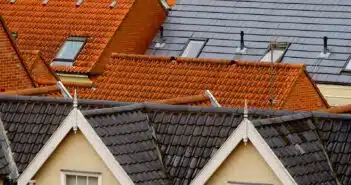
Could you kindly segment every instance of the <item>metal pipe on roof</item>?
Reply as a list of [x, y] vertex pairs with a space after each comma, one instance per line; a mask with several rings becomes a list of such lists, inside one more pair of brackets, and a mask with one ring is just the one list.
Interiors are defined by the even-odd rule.
[[244, 41], [244, 31], [241, 31], [240, 34], [240, 50], [244, 50], [245, 46]]
[[328, 37], [326, 36], [324, 36], [323, 39], [324, 42], [323, 53], [326, 54], [328, 53]]

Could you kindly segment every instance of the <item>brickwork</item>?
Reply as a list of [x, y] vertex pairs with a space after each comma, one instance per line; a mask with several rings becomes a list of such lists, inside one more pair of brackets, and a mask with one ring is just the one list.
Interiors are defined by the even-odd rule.
[[328, 107], [328, 105], [322, 96], [313, 82], [309, 79], [307, 75], [303, 74], [301, 74], [299, 78], [298, 78], [294, 87], [293, 87], [291, 92], [284, 107], [284, 109], [291, 110], [316, 110], [326, 108]]

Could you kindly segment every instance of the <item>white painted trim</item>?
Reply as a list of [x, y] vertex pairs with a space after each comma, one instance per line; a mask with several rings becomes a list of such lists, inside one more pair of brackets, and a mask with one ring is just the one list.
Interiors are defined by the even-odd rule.
[[37, 172], [45, 162], [51, 155], [61, 142], [66, 136], [68, 134], [72, 127], [73, 119], [72, 119], [74, 116], [76, 111], [72, 110], [59, 127], [55, 132], [49, 139], [42, 148], [39, 152], [30, 163], [26, 169], [24, 171], [19, 177], [18, 181], [18, 185], [26, 185]]
[[205, 93], [208, 98], [210, 98], [210, 99], [212, 106], [217, 107], [221, 107], [221, 106], [218, 102], [214, 96], [209, 90], [205, 90]]
[[66, 77], [70, 77], [83, 78], [89, 78], [88, 75], [83, 75], [73, 74], [61, 73], [57, 73], [58, 76]]
[[297, 185], [297, 184], [281, 162], [268, 145], [251, 122], [247, 119], [244, 119], [226, 141], [197, 175], [189, 185], [204, 185], [220, 166], [234, 150], [243, 139], [247, 136], [248, 138], [253, 144], [257, 150], [270, 167], [280, 181], [285, 185]]
[[78, 127], [82, 132], [92, 146], [102, 159], [118, 181], [119, 181], [121, 185], [134, 185], [134, 183], [130, 178], [126, 172], [121, 166], [110, 151], [85, 118], [83, 114], [79, 111], [78, 112]]
[[167, 2], [166, 0], [160, 0], [162, 6], [165, 10], [169, 10], [171, 8]]
[[62, 141], [73, 128], [76, 124], [83, 134], [101, 158], [112, 173], [116, 179], [122, 185], [134, 185], [133, 181], [132, 181], [128, 175], [120, 165], [98, 135], [85, 118], [81, 112], [77, 109], [73, 109], [65, 119], [55, 133], [54, 133], [43, 147], [20, 176], [18, 180], [18, 185], [26, 185], [35, 175], [41, 167], [59, 145]]
[[61, 81], [59, 81], [57, 82], [57, 86], [60, 90], [62, 95], [67, 98], [71, 98], [72, 100], [72, 97], [69, 92]]

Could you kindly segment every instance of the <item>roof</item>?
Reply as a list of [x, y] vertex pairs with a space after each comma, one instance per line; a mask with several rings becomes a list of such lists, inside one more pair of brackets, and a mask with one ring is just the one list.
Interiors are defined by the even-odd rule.
[[[72, 109], [73, 101], [72, 99], [55, 98], [28, 96], [12, 96], [0, 95], [0, 116], [5, 128], [10, 144], [13, 153], [13, 157], [18, 169], [19, 173], [22, 173], [23, 171], [58, 127]], [[90, 109], [107, 107], [125, 105], [125, 103], [103, 101], [83, 100], [78, 100], [80, 105], [81, 109]]]
[[324, 111], [330, 113], [343, 114], [347, 113], [351, 113], [351, 105], [349, 104], [350, 105], [336, 106], [331, 107], [328, 109], [324, 109], [320, 111]]
[[152, 102], [152, 103], [159, 104], [178, 105], [184, 105], [203, 106], [213, 106], [209, 97], [204, 93], [202, 94], [196, 95], [183, 97], [171, 98], [172, 99], [158, 100]]
[[40, 51], [36, 50], [22, 50], [21, 53], [27, 66], [28, 71], [30, 72], [37, 84], [42, 85], [46, 85], [58, 83], [56, 82], [59, 81], [58, 77], [56, 76], [54, 72], [49, 65], [44, 60], [41, 55]]
[[340, 184], [351, 184], [351, 167], [349, 157], [351, 153], [350, 148], [351, 144], [348, 138], [351, 132], [350, 124], [351, 120], [350, 116], [304, 113], [294, 114], [281, 117], [254, 121], [256, 127], [260, 133], [265, 139], [270, 147], [282, 162], [289, 172], [294, 178], [297, 183], [302, 185], [317, 184]]
[[[351, 5], [350, 1], [344, 0], [337, 1], [329, 0], [322, 1], [316, 0], [272, 1], [254, 0], [256, 1], [194, 0], [177, 0], [175, 5], [169, 13], [164, 25], [164, 33], [166, 46], [160, 49], [154, 48], [155, 44], [159, 39], [158, 35], [154, 38], [154, 42], [150, 45], [148, 54], [155, 55], [180, 56], [190, 39], [208, 39], [200, 55], [201, 58], [241, 59], [241, 60], [258, 61], [265, 55], [270, 41], [275, 40], [279, 42], [286, 42], [291, 43], [283, 59], [283, 63], [301, 63], [307, 65], [307, 70], [313, 79], [318, 83], [351, 84], [351, 75], [344, 70], [350, 58], [350, 40], [351, 34], [347, 31], [351, 29], [349, 11]], [[245, 46], [247, 49], [246, 54], [236, 54], [236, 50], [240, 45], [240, 31], [244, 31], [245, 35]], [[329, 37], [328, 46], [331, 53], [328, 58], [321, 58], [320, 54], [323, 50], [323, 36]]]
[[24, 89], [13, 91], [8, 91], [1, 93], [0, 94], [9, 95], [28, 95], [26, 96], [35, 95], [49, 95], [47, 94], [54, 96], [61, 96], [61, 91], [58, 85], [52, 85], [50, 86], [45, 86], [36, 88], [32, 88]]
[[[327, 106], [327, 104], [323, 97], [305, 72], [303, 65], [293, 64], [276, 64], [272, 67], [269, 63], [259, 62], [247, 62], [230, 60], [198, 59], [166, 57], [159, 57], [140, 55], [114, 54], [110, 62], [106, 67], [103, 74], [93, 80], [94, 88], [78, 88], [78, 94], [80, 98], [91, 99], [103, 99], [116, 101], [133, 102], [152, 102], [158, 100], [198, 95], [207, 90], [211, 92], [220, 105], [227, 107], [241, 106], [246, 98], [252, 107], [259, 108], [271, 108], [270, 98], [274, 94], [275, 102], [272, 109], [285, 109], [291, 93], [301, 76], [305, 77], [310, 83], [304, 88], [299, 90], [303, 91], [308, 88], [312, 89], [307, 95], [301, 98], [301, 96], [297, 97], [296, 102], [300, 101], [300, 110], [304, 109], [309, 110], [317, 108]], [[317, 102], [302, 101], [302, 98], [312, 94], [322, 100], [324, 105], [320, 105], [316, 107], [311, 105]], [[67, 85], [72, 90], [77, 87]], [[272, 74], [272, 69], [279, 72]]]
[[76, 1], [70, 0], [63, 1], [61, 0], [50, 0], [47, 5], [43, 6], [41, 1], [33, 0], [27, 0], [25, 1], [17, 1], [13, 4], [8, 1], [0, 1], [0, 11], [3, 15], [6, 22], [11, 30], [19, 33], [17, 43], [21, 50], [40, 50], [45, 61], [51, 61], [55, 56], [62, 43], [66, 40], [68, 36], [88, 36], [86, 44], [76, 60], [73, 67], [53, 67], [58, 71], [67, 71], [87, 73], [99, 59], [103, 51], [136, 0], [128, 0], [118, 1], [116, 8], [109, 8], [111, 0], [94, 0], [86, 1], [78, 7], [75, 6]]
[[[154, 140], [158, 147], [162, 156], [165, 173], [174, 185], [189, 184], [197, 174], [234, 131], [243, 119], [243, 112], [239, 109], [195, 107], [147, 104], [135, 104], [121, 107], [82, 111], [89, 121], [91, 116], [95, 122], [91, 122], [93, 127], [97, 127], [105, 122], [109, 124], [111, 129], [99, 130], [102, 135], [120, 135], [118, 130], [112, 131], [113, 125], [125, 124], [125, 127], [130, 126], [129, 130], [134, 134], [135, 127], [143, 127], [145, 121], [155, 134]], [[251, 110], [248, 118], [253, 121], [255, 127], [294, 179], [300, 185], [326, 184], [335, 185], [337, 180], [345, 184], [350, 184], [349, 156], [351, 152], [348, 146], [348, 136], [351, 132], [349, 124], [351, 120], [351, 116], [345, 115], [336, 115], [318, 112], [299, 112]], [[136, 120], [142, 120], [143, 124], [135, 124]], [[113, 139], [108, 142], [107, 146], [111, 145]], [[268, 117], [275, 117], [277, 118], [264, 119]], [[330, 167], [328, 161], [333, 162]], [[138, 143], [139, 139], [133, 142]], [[115, 121], [106, 121], [111, 119]]]
[[[169, 184], [189, 184], [191, 181], [243, 120], [243, 109], [206, 107], [193, 107], [177, 105], [167, 105], [146, 103], [127, 105], [122, 103], [87, 100], [80, 100], [79, 104], [85, 117], [113, 155], [136, 184]], [[318, 112], [307, 112], [271, 111], [249, 109], [249, 119], [254, 121], [255, 126], [267, 143], [297, 182], [302, 185], [323, 184], [335, 185], [334, 171], [340, 181], [349, 184], [350, 174], [348, 157], [350, 153], [347, 138], [351, 131], [349, 126], [351, 115], [337, 115]], [[72, 100], [40, 97], [0, 96], [0, 108], [1, 116], [10, 141], [15, 160], [20, 174], [62, 121], [72, 109]], [[327, 159], [332, 162], [331, 169], [328, 164]]]
[[5, 91], [22, 89], [27, 88], [32, 88], [36, 86], [35, 82], [28, 71], [26, 66], [13, 40], [12, 41], [11, 35], [4, 22], [1, 16], [0, 19], [0, 51], [1, 49], [0, 56], [0, 72], [1, 76], [0, 81], [0, 92]]
[[162, 161], [162, 157], [159, 152], [159, 149], [154, 139], [154, 133], [149, 124], [147, 115], [139, 111], [123, 113], [117, 115], [97, 116], [86, 116], [89, 122], [119, 163], [124, 169], [136, 185], [147, 185], [151, 184], [164, 185], [169, 185], [169, 180], [164, 170], [164, 167]]

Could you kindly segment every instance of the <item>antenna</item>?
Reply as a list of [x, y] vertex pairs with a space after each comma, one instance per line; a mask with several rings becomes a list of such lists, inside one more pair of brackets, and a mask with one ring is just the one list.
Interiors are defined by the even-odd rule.
[[275, 102], [274, 89], [275, 74], [274, 57], [274, 50], [277, 45], [276, 39], [270, 42], [271, 62], [270, 69], [269, 86], [269, 99], [270, 109], [273, 109], [273, 106]]

